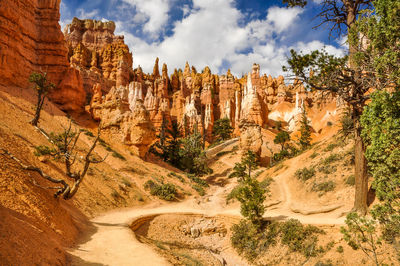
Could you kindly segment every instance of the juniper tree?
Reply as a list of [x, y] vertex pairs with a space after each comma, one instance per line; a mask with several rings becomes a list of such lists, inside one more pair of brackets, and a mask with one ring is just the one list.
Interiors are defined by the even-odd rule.
[[29, 82], [32, 83], [37, 94], [37, 100], [34, 118], [30, 122], [33, 126], [37, 126], [38, 122], [40, 118], [40, 114], [46, 97], [49, 91], [55, 87], [56, 86], [47, 79], [47, 72], [41, 73], [34, 72], [30, 74], [29, 78]]

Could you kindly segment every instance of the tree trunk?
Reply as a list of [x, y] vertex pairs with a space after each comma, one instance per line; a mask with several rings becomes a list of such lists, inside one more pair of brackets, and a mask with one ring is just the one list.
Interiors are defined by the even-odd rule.
[[40, 118], [40, 114], [41, 110], [44, 100], [44, 98], [42, 99], [41, 93], [38, 93], [38, 99], [36, 107], [35, 115], [31, 122], [30, 122], [33, 126], [37, 126], [38, 122]]
[[[355, 161], [355, 196], [354, 205], [352, 210], [364, 216], [368, 211], [367, 198], [368, 200], [368, 185], [367, 164], [365, 156], [365, 146], [361, 137], [361, 130], [360, 117], [363, 111], [364, 103], [361, 103], [361, 107], [358, 105], [353, 105], [353, 117], [355, 136], [355, 145], [354, 149]], [[345, 3], [347, 10], [347, 14], [346, 23], [348, 27], [349, 32], [353, 26], [356, 19], [357, 10], [355, 5], [355, 1], [351, 0], [348, 0], [343, 2]], [[356, 51], [356, 47], [349, 42], [349, 64], [350, 68], [355, 68], [353, 57]], [[357, 92], [352, 91], [352, 94], [356, 94]], [[353, 90], [355, 88], [350, 88]]]
[[361, 126], [359, 120], [355, 122], [355, 146], [354, 150], [355, 156], [355, 197], [353, 211], [357, 212], [362, 215], [366, 214], [368, 210], [367, 200], [368, 196], [368, 184], [367, 165], [365, 155], [365, 146], [362, 139], [360, 134], [361, 132]]

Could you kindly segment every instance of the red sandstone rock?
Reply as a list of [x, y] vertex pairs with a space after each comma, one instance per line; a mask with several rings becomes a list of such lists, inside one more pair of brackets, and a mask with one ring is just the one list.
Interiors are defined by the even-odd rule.
[[105, 22], [94, 20], [81, 20], [74, 18], [71, 24], [67, 25], [63, 32], [69, 48], [69, 62], [82, 73], [85, 90], [89, 93], [94, 84], [100, 83], [105, 91], [108, 92], [112, 86], [127, 86], [131, 80], [130, 79], [133, 72], [132, 67], [132, 55], [129, 51], [128, 47], [124, 42], [124, 36], [114, 36], [115, 23], [111, 21]]
[[65, 46], [65, 42], [58, 23], [60, 16], [59, 10], [60, 0], [44, 0], [40, 1], [28, 0], [1, 0], [0, 5], [0, 85], [7, 86], [13, 86], [29, 88], [28, 78], [31, 72], [41, 70], [47, 72], [49, 80], [55, 84], [57, 89], [48, 96], [63, 105], [60, 108], [67, 110], [80, 111], [84, 108], [85, 95], [82, 89], [81, 78], [78, 77], [76, 72], [70, 69], [67, 57], [67, 50]]

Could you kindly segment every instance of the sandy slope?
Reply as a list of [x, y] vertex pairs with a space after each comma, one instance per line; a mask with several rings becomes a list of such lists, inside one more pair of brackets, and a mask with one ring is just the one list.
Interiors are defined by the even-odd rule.
[[[148, 216], [156, 214], [175, 213], [189, 213], [202, 214], [210, 216], [219, 215], [226, 215], [240, 217], [240, 212], [237, 204], [227, 206], [225, 200], [226, 196], [232, 189], [236, 185], [234, 180], [229, 180], [225, 186], [214, 185], [207, 191], [207, 195], [201, 198], [192, 198], [183, 202], [163, 205], [157, 204], [152, 204], [145, 207], [124, 209], [107, 213], [92, 220], [97, 230], [94, 234], [90, 236], [90, 240], [78, 246], [75, 250], [69, 252], [76, 258], [72, 260], [72, 265], [84, 265], [83, 261], [90, 263], [99, 263], [109, 265], [165, 265], [169, 263], [166, 260], [148, 246], [138, 241], [129, 226], [135, 220], [144, 216]], [[291, 193], [288, 187], [287, 182], [288, 175], [280, 174], [275, 178], [275, 182], [279, 188], [279, 204], [269, 208], [265, 216], [277, 220], [292, 218], [299, 219], [302, 223], [311, 224], [319, 224], [332, 225], [343, 224], [344, 220], [337, 211], [329, 213], [306, 215], [295, 213], [291, 210]], [[221, 173], [228, 168], [233, 167], [235, 160], [231, 160], [227, 158], [223, 157], [216, 166]], [[226, 166], [222, 167], [221, 163]], [[80, 258], [78, 261], [76, 257]]]

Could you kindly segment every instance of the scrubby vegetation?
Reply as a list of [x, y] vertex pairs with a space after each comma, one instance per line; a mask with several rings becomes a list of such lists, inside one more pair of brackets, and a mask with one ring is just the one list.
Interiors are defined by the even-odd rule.
[[294, 219], [291, 219], [286, 222], [282, 223], [281, 228], [282, 244], [287, 245], [291, 251], [296, 252], [300, 252], [306, 257], [314, 257], [319, 253], [323, 252], [323, 248], [317, 246], [318, 239], [316, 235], [325, 233], [324, 231], [316, 227], [311, 225], [303, 226], [299, 221]]
[[[257, 167], [256, 155], [249, 150], [242, 158], [241, 162], [236, 164], [233, 173], [229, 176], [238, 178], [239, 184], [228, 196], [227, 200], [234, 199], [238, 200], [241, 204], [241, 213], [245, 219], [238, 224], [232, 227], [232, 232], [231, 242], [237, 251], [250, 261], [254, 261], [259, 256], [265, 252], [269, 247], [277, 244], [279, 239], [282, 245], [287, 245], [292, 252], [301, 252], [305, 257], [316, 256], [318, 253], [323, 252], [323, 248], [317, 246], [318, 239], [316, 235], [324, 232], [313, 225], [303, 226], [299, 221], [292, 219], [284, 223], [270, 222], [265, 221], [261, 218], [265, 211], [264, 203], [271, 179], [267, 179], [266, 182], [258, 182], [252, 174]], [[313, 176], [316, 170], [309, 170], [305, 168], [299, 175], [305, 174], [306, 180], [310, 174], [309, 171], [314, 171]]]
[[336, 185], [334, 181], [330, 180], [329, 181], [325, 181], [319, 182], [320, 183], [315, 182], [312, 187], [312, 191], [321, 192], [326, 192], [333, 191], [335, 189]]
[[34, 149], [35, 149], [34, 154], [36, 156], [50, 155], [55, 153], [56, 152], [55, 149], [48, 147], [50, 146], [42, 145], [38, 145], [40, 146], [35, 146]]
[[300, 180], [304, 182], [305, 181], [312, 178], [315, 174], [316, 172], [314, 168], [312, 167], [308, 168], [299, 169], [295, 172], [295, 176]]
[[150, 151], [160, 157], [165, 161], [182, 170], [190, 174], [194, 174], [200, 176], [212, 173], [212, 170], [207, 165], [207, 159], [203, 147], [203, 140], [201, 135], [196, 129], [185, 137], [183, 138], [176, 120], [172, 122], [171, 126], [169, 126], [167, 120], [163, 119], [162, 127], [158, 136], [158, 141], [151, 147]]
[[164, 200], [169, 201], [173, 201], [177, 199], [177, 195], [178, 195], [176, 187], [173, 184], [169, 183], [163, 184], [159, 184], [151, 180], [148, 180], [144, 185], [145, 189], [150, 190], [150, 194], [154, 196], [156, 196]]
[[305, 256], [306, 258], [313, 257], [325, 252], [324, 248], [318, 245], [318, 234], [326, 234], [323, 230], [311, 225], [304, 226], [297, 220], [291, 219], [285, 222], [269, 222], [265, 221], [260, 228], [255, 227], [252, 223], [246, 220], [242, 220], [239, 224], [233, 226], [232, 229], [233, 232], [231, 240], [232, 244], [238, 252], [251, 262], [264, 255], [268, 248], [275, 246], [279, 243], [284, 246], [287, 246], [291, 252], [298, 252]]
[[106, 158], [100, 159], [95, 158], [92, 154], [100, 138], [100, 129], [97, 136], [87, 152], [86, 151], [82, 157], [83, 161], [78, 168], [77, 166], [78, 160], [77, 162], [78, 153], [76, 150], [76, 146], [81, 132], [73, 129], [71, 119], [68, 125], [62, 133], [57, 134], [52, 132], [49, 134], [42, 129], [37, 127], [37, 128], [53, 147], [44, 146], [46, 145], [36, 146], [34, 153], [37, 156], [46, 155], [50, 155], [53, 159], [61, 161], [65, 165], [64, 175], [74, 182], [72, 186], [63, 179], [57, 179], [44, 172], [41, 168], [30, 165], [26, 165], [9, 151], [2, 149], [2, 151], [15, 161], [25, 170], [35, 172], [45, 179], [60, 186], [50, 189], [57, 189], [53, 196], [56, 198], [61, 197], [66, 200], [73, 198], [79, 189], [81, 182], [88, 172], [90, 165], [103, 162]]

